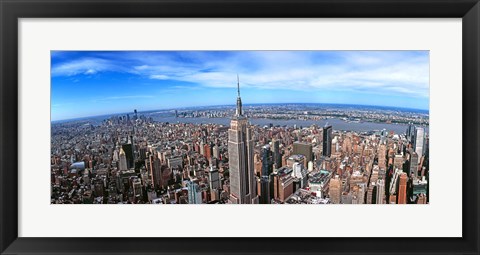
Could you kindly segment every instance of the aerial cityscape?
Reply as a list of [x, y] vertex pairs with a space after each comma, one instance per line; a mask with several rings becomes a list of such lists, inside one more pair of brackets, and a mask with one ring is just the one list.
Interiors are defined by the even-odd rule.
[[418, 51], [273, 51], [207, 52], [203, 51], [155, 52], [115, 51], [101, 52], [52, 51], [51, 170], [51, 204], [429, 204], [429, 161], [428, 52]]

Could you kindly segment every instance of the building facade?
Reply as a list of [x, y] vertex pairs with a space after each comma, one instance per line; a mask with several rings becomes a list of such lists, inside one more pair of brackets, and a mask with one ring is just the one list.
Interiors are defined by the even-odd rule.
[[407, 202], [407, 193], [406, 195], [407, 187], [407, 180], [408, 182], [407, 174], [405, 173], [401, 173], [399, 177], [398, 196], [398, 204], [406, 204]]
[[326, 125], [323, 129], [323, 151], [322, 155], [325, 156], [329, 157], [331, 156], [332, 140], [332, 127], [331, 125], [329, 126]]
[[424, 155], [425, 139], [425, 133], [424, 128], [418, 127], [416, 128], [415, 145], [415, 151], [419, 157], [423, 156]]
[[306, 160], [307, 163], [311, 161], [313, 161], [313, 148], [312, 144], [305, 143], [299, 142], [294, 142], [293, 145], [293, 154], [299, 154], [305, 156]]
[[200, 188], [198, 184], [192, 181], [190, 181], [187, 183], [188, 195], [188, 203], [191, 204], [201, 204], [202, 202], [202, 194]]
[[249, 126], [248, 119], [242, 114], [242, 104], [240, 95], [239, 80], [237, 83], [237, 90], [238, 94], [236, 108], [236, 112], [231, 121], [230, 129], [228, 131], [228, 149], [230, 173], [230, 202], [236, 204], [247, 204], [258, 203], [258, 198], [256, 192], [256, 177], [254, 173], [254, 161], [253, 157], [254, 153], [254, 143], [252, 130]]

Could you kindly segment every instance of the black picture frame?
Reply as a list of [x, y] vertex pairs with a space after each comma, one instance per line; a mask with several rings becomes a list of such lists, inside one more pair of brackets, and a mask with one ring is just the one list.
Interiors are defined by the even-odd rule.
[[[480, 5], [477, 0], [274, 0], [127, 0], [110, 1], [77, 0], [0, 0], [1, 33], [0, 42], [1, 67], [0, 108], [0, 253], [5, 254], [182, 254], [188, 253], [211, 254], [367, 254], [479, 254], [479, 153], [479, 124], [480, 16]], [[462, 127], [462, 159], [463, 187], [462, 220], [463, 238], [457, 238], [26, 238], [18, 237], [18, 199], [17, 195], [18, 181], [17, 173], [18, 147], [18, 18], [57, 18], [61, 17], [106, 17], [110, 18], [153, 17], [266, 18], [282, 17], [353, 18], [363, 17], [376, 18], [462, 18], [463, 78], [462, 93]], [[396, 227], [406, 227], [399, 223]]]

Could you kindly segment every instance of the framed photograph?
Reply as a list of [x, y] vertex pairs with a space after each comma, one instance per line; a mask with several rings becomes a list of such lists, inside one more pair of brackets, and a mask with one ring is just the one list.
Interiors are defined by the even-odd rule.
[[476, 0], [390, 1], [202, 1], [100, 1], [78, 0], [50, 1], [0, 1], [1, 22], [0, 201], [0, 254], [213, 254], [337, 254], [341, 253], [422, 254], [479, 254], [479, 169], [478, 162], [480, 6]]

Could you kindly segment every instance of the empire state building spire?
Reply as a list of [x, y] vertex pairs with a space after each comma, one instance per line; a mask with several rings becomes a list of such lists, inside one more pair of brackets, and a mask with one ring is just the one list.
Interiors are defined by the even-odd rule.
[[242, 104], [240, 94], [239, 81], [239, 77], [237, 73], [237, 94], [238, 92], [237, 99], [236, 112], [236, 116], [242, 116]]

